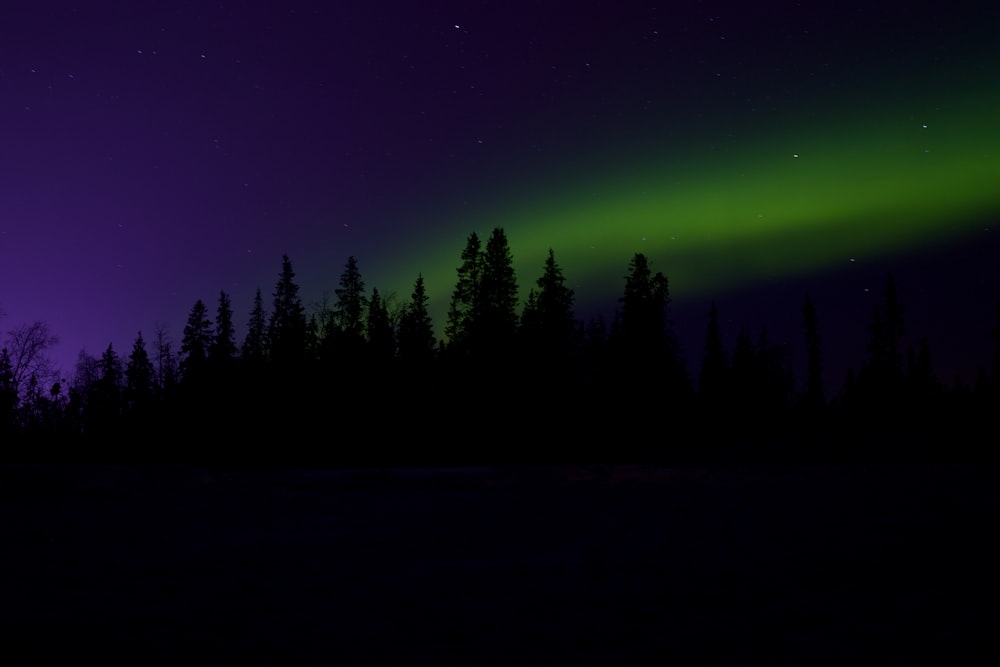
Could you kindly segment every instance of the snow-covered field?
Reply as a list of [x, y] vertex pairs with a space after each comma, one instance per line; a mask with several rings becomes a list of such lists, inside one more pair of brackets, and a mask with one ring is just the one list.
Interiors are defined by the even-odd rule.
[[5, 656], [23, 656], [3, 664], [336, 665], [737, 665], [978, 664], [996, 664], [998, 563], [993, 534], [1000, 525], [1000, 476], [995, 466], [803, 466], [715, 469], [569, 465], [556, 467], [333, 471], [209, 471], [186, 467], [2, 466], [0, 479], [0, 636]]

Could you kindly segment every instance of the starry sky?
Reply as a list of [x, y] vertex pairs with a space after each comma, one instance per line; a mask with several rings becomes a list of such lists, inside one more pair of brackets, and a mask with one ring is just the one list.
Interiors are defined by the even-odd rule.
[[800, 306], [807, 292], [817, 305], [831, 387], [863, 356], [868, 320], [890, 270], [895, 274], [912, 340], [927, 336], [940, 375], [970, 377], [988, 358], [994, 305], [1000, 297], [1000, 41], [995, 38], [1000, 13], [991, 2], [770, 1], [373, 2], [40, 2], [7, 4], [0, 13], [0, 331], [41, 319], [60, 340], [52, 356], [69, 373], [81, 349], [97, 357], [111, 344], [124, 358], [140, 330], [148, 343], [159, 326], [179, 345], [186, 316], [198, 298], [214, 310], [221, 290], [231, 297], [240, 339], [258, 286], [268, 306], [284, 253], [291, 259], [307, 310], [331, 298], [348, 257], [355, 256], [366, 285], [401, 305], [423, 273], [435, 315], [443, 318], [467, 235], [505, 228], [524, 293], [539, 275], [550, 247], [575, 292], [580, 319], [613, 314], [630, 258], [640, 251], [670, 280], [674, 321], [690, 364], [699, 359], [709, 301], [718, 305], [728, 347], [742, 325], [801, 351]]

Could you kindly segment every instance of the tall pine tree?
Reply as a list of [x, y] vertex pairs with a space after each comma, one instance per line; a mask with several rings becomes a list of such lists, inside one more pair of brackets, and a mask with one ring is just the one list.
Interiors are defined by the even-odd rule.
[[385, 369], [395, 356], [395, 334], [386, 302], [379, 293], [377, 288], [373, 288], [368, 306], [368, 314], [366, 323], [369, 357], [378, 368]]
[[333, 310], [335, 324], [344, 340], [354, 345], [364, 340], [365, 328], [365, 316], [368, 305], [368, 298], [365, 291], [365, 284], [363, 280], [355, 256], [350, 256], [347, 260], [338, 286], [335, 290], [336, 300]]
[[481, 276], [483, 269], [483, 255], [481, 242], [476, 231], [468, 236], [466, 245], [461, 254], [461, 263], [457, 270], [457, 279], [450, 303], [444, 332], [448, 342], [449, 356], [461, 355], [467, 354], [474, 336], [473, 330], [479, 315], [479, 303]]
[[273, 296], [272, 309], [268, 325], [267, 338], [269, 347], [268, 358], [278, 367], [284, 370], [299, 370], [305, 355], [306, 339], [306, 317], [299, 293], [299, 287], [295, 280], [295, 274], [290, 260], [287, 254], [282, 256], [282, 266]]
[[518, 299], [518, 288], [512, 255], [504, 230], [498, 227], [493, 230], [487, 242], [483, 258], [478, 299], [478, 313], [473, 326], [474, 348], [477, 353], [487, 358], [508, 359], [513, 351], [518, 321], [517, 311]]
[[555, 259], [554, 252], [550, 247], [544, 266], [543, 272], [536, 282], [538, 290], [530, 290], [522, 315], [520, 325], [521, 338], [526, 342], [529, 352], [539, 353], [550, 359], [566, 360], [570, 357], [576, 336], [577, 326], [574, 311], [574, 291], [567, 286], [563, 273]]
[[436, 342], [433, 326], [433, 321], [429, 313], [429, 299], [422, 274], [418, 274], [409, 303], [405, 306], [400, 318], [398, 334], [398, 357], [408, 372], [418, 368], [425, 368], [433, 359]]
[[266, 358], [268, 348], [267, 337], [267, 314], [264, 308], [262, 290], [257, 287], [248, 323], [247, 330], [240, 352], [241, 360], [245, 366], [254, 367], [259, 367]]
[[225, 291], [221, 291], [219, 297], [215, 320], [215, 328], [208, 352], [208, 360], [218, 376], [228, 376], [233, 370], [238, 351], [235, 339], [235, 329], [233, 321], [233, 312], [229, 296]]
[[141, 331], [137, 335], [125, 367], [124, 375], [125, 379], [124, 398], [126, 411], [135, 417], [142, 418], [148, 418], [155, 394], [155, 370], [147, 350]]
[[181, 343], [181, 361], [180, 366], [182, 382], [190, 386], [194, 383], [204, 383], [207, 367], [208, 351], [212, 343], [213, 331], [207, 308], [202, 300], [198, 299], [189, 313], [187, 321], [183, 331], [183, 337]]

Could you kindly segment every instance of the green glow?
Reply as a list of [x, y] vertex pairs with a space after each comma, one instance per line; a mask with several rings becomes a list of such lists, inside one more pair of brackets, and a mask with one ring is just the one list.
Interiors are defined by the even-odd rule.
[[485, 203], [430, 243], [435, 250], [395, 265], [407, 297], [417, 272], [423, 272], [436, 315], [445, 312], [466, 236], [475, 229], [484, 240], [494, 226], [504, 227], [510, 242], [521, 287], [525, 294], [540, 274], [549, 246], [580, 299], [619, 294], [628, 262], [636, 251], [646, 253], [655, 269], [667, 274], [673, 294], [698, 295], [768, 277], [789, 277], [862, 257], [901, 252], [969, 232], [976, 223], [1000, 210], [1000, 94], [990, 91], [977, 96], [953, 97], [942, 107], [919, 106], [923, 115], [880, 104], [883, 113], [843, 118], [819, 114], [788, 128], [754, 131], [752, 141], [717, 140], [708, 134], [686, 141], [683, 152], [635, 149], [601, 163], [627, 166], [599, 173], [564, 174], [562, 188], [544, 184], [498, 194], [494, 203]]

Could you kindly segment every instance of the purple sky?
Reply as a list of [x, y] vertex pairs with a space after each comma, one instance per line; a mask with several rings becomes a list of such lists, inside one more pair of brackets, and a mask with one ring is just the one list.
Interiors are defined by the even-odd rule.
[[[766, 146], [771, 136], [807, 122], [787, 111], [811, 103], [834, 124], [846, 108], [860, 122], [891, 104], [893, 90], [926, 92], [929, 107], [962, 116], [946, 102], [997, 89], [996, 11], [988, 3], [838, 2], [248, 2], [95, 2], [11, 3], [0, 12], [0, 340], [14, 326], [42, 319], [61, 341], [52, 354], [68, 375], [80, 349], [98, 357], [110, 343], [124, 358], [140, 330], [148, 343], [162, 324], [178, 346], [185, 318], [197, 298], [214, 310], [221, 289], [231, 295], [240, 337], [258, 286], [269, 300], [285, 252], [291, 257], [307, 307], [333, 291], [348, 256], [356, 256], [367, 285], [407, 299], [417, 272], [454, 272], [468, 232], [488, 233], [499, 200], [531, 210], [551, 186], [571, 190], [582, 175], [673, 159], [680, 170], [687, 155], [710, 155], [735, 135]], [[976, 221], [958, 197], [942, 205], [940, 217], [962, 219], [968, 232], [895, 253], [891, 244], [850, 275], [830, 264], [744, 281], [736, 276], [717, 291], [689, 298], [675, 282], [675, 320], [694, 349], [700, 344], [707, 298], [717, 297], [730, 341], [741, 324], [769, 323], [798, 346], [798, 307], [807, 285], [815, 294], [836, 379], [863, 349], [869, 311], [886, 270], [896, 270], [914, 339], [926, 334], [943, 373], [972, 374], [990, 350], [986, 337], [999, 291], [994, 223], [1000, 206], [978, 204]], [[593, 229], [555, 224], [517, 236], [557, 251]], [[586, 278], [608, 273], [596, 263], [572, 265], [582, 312], [614, 309], [604, 294], [587, 306]], [[982, 147], [1000, 148], [995, 113], [982, 135]], [[673, 276], [671, 263], [650, 250], [655, 269]], [[976, 163], [995, 166], [1000, 185], [1000, 159], [995, 152]], [[729, 162], [706, 159], [699, 177]], [[622, 277], [631, 255], [611, 256]], [[887, 91], [885, 101], [866, 97], [868, 91]], [[432, 294], [443, 309], [447, 289]], [[518, 277], [527, 286], [536, 272]]]

